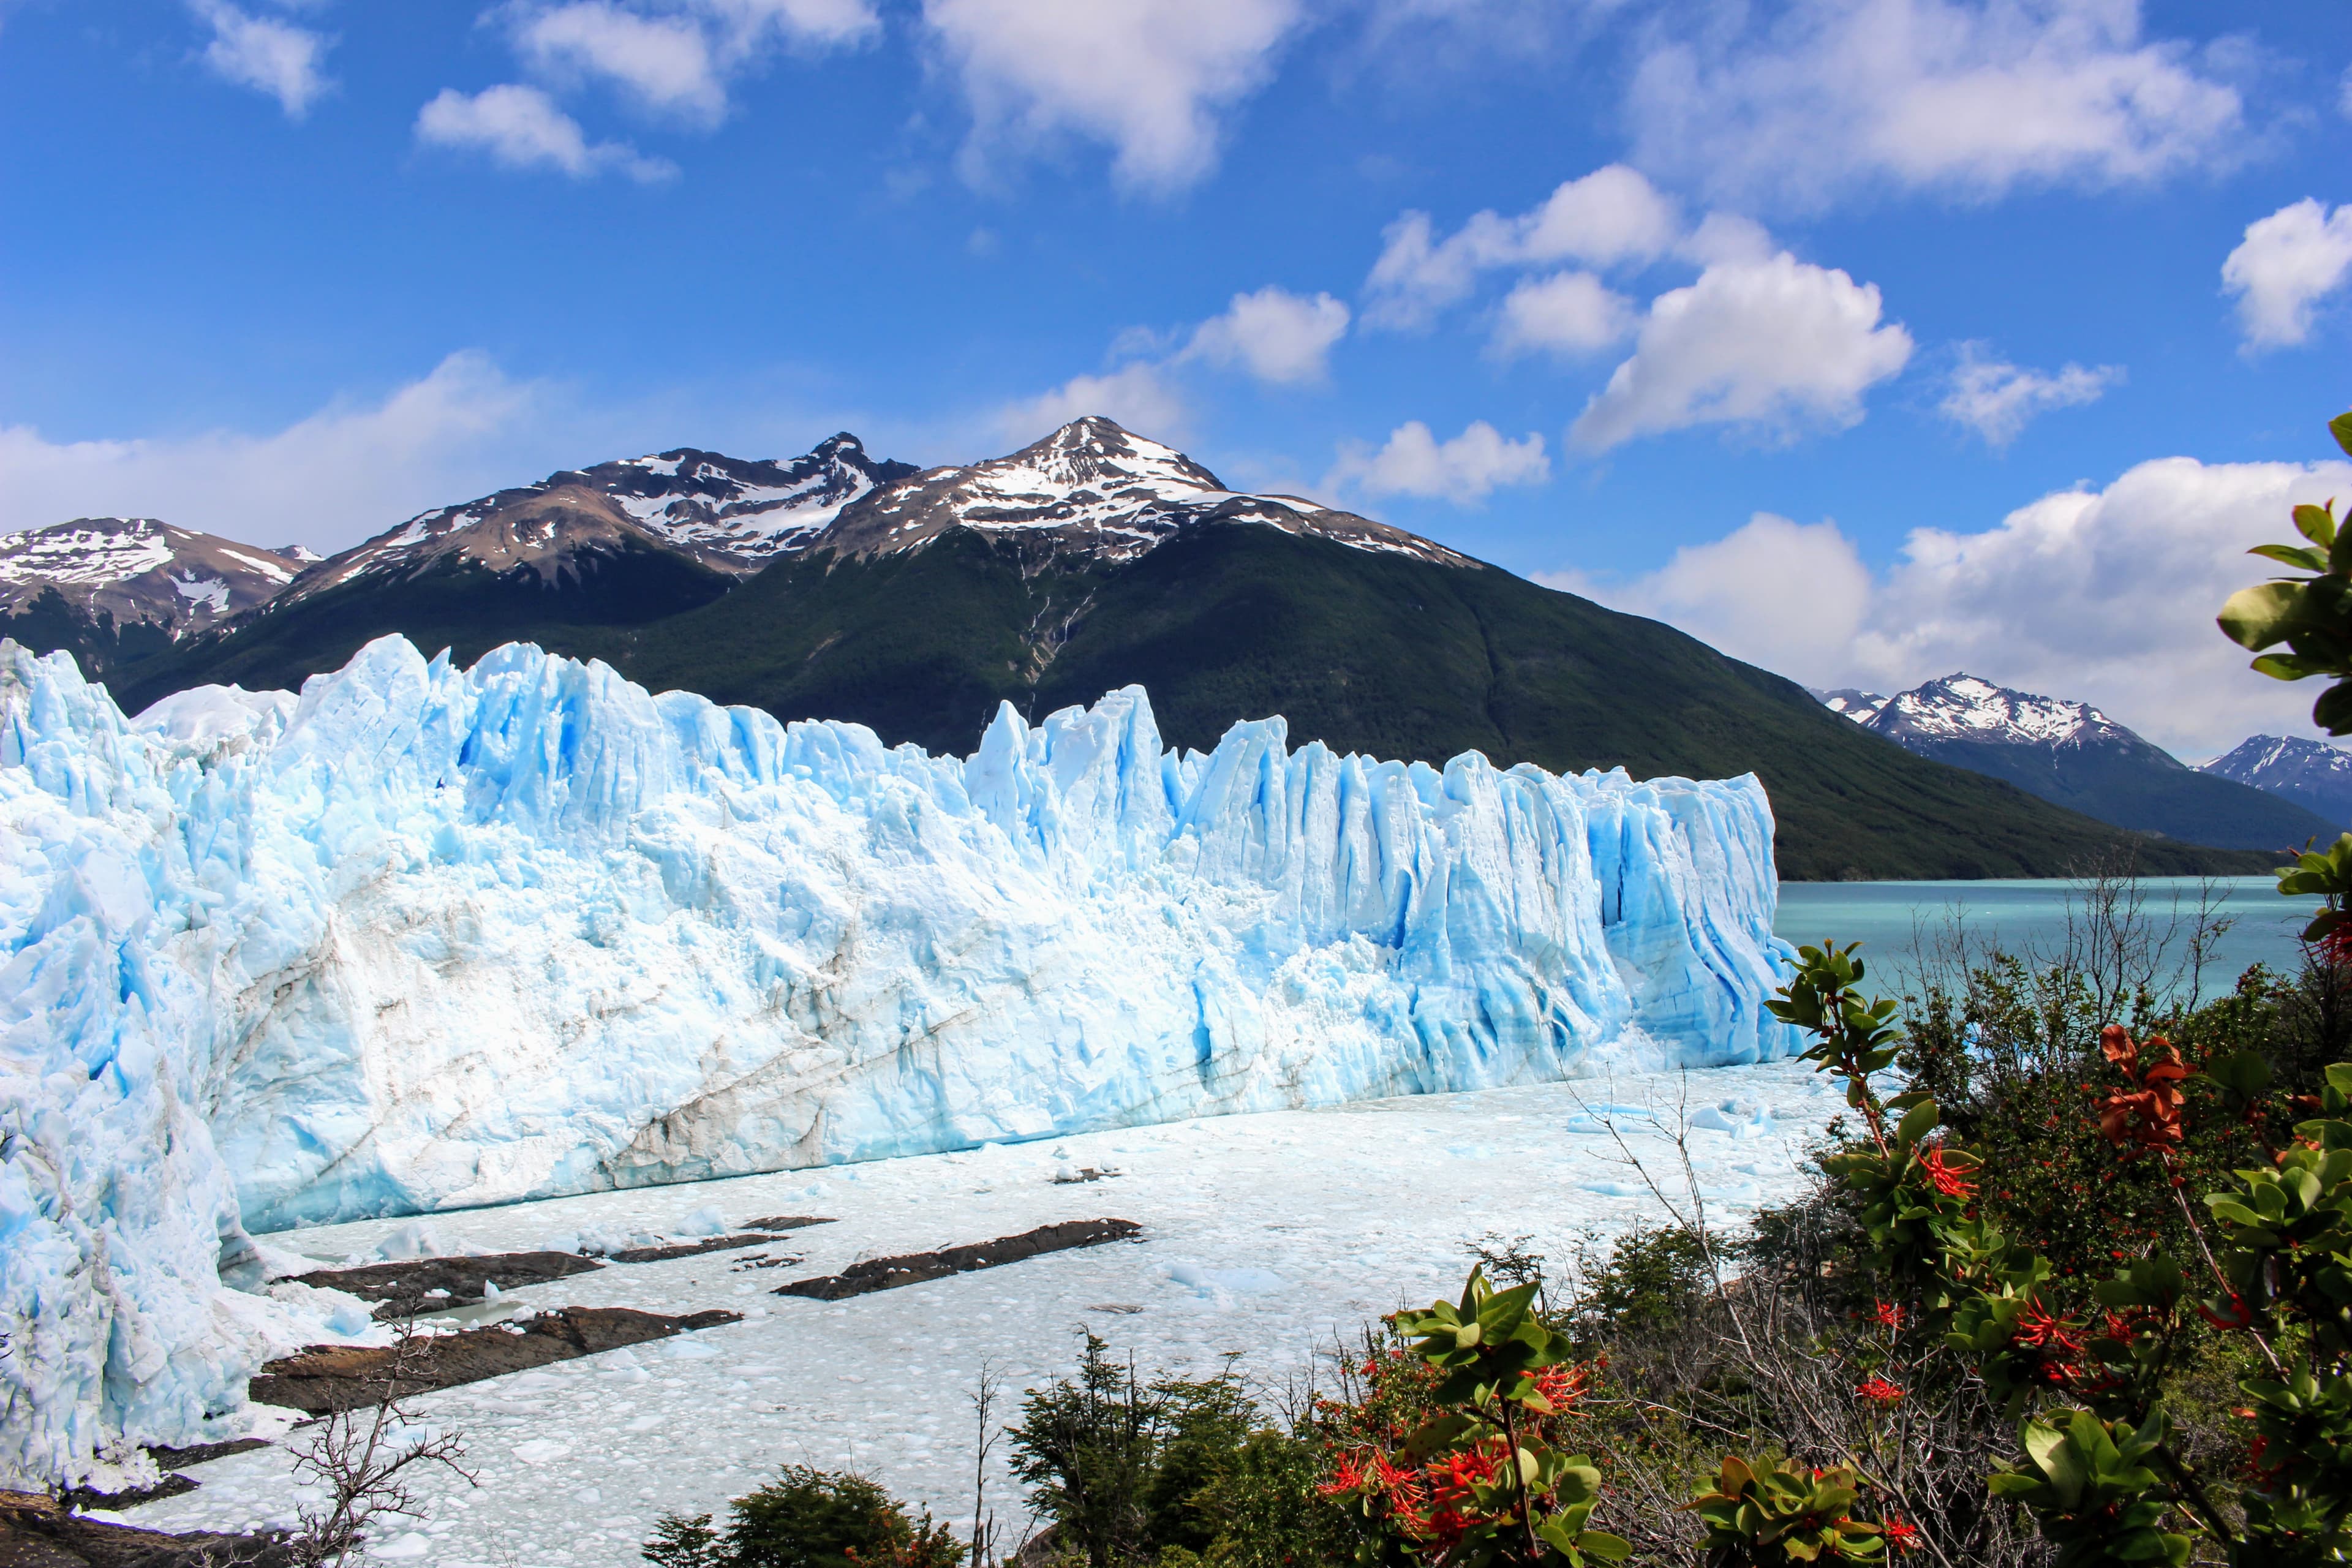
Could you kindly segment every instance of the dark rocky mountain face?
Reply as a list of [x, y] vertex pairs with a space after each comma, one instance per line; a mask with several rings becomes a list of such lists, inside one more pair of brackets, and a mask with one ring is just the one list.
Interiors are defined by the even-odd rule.
[[212, 630], [276, 597], [307, 564], [292, 552], [250, 546], [150, 519], [84, 518], [0, 537], [0, 633], [30, 646], [69, 648], [85, 667], [104, 673], [131, 659], [152, 657], [188, 636]]
[[1853, 690], [1817, 694], [1832, 710], [1916, 753], [2004, 780], [2051, 802], [2122, 827], [2189, 842], [2252, 849], [2275, 849], [2302, 840], [2327, 825], [2294, 803], [2214, 776], [2198, 773], [2087, 703], [2011, 689], [1962, 672], [1885, 699]]
[[2337, 826], [2352, 826], [2352, 753], [2312, 739], [2257, 735], [2251, 737], [2227, 754], [2202, 765], [2200, 772], [2256, 788], [2301, 806]]

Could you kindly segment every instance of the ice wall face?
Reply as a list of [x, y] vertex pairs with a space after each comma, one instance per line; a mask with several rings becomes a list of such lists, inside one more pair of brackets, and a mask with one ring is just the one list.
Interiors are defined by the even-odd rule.
[[[0, 908], [9, 954], [0, 1013], [10, 1143], [0, 1181], [0, 1237], [114, 1225], [104, 1264], [205, 1298], [208, 1256], [236, 1231], [894, 1154], [1181, 1116], [1555, 1078], [1612, 1058], [1707, 1065], [1782, 1054], [1790, 1042], [1759, 1008], [1776, 981], [1770, 818], [1760, 785], [1498, 771], [1469, 754], [1439, 770], [1287, 748], [1280, 719], [1237, 725], [1211, 754], [1166, 752], [1139, 688], [1029, 726], [1005, 707], [969, 761], [885, 748], [861, 726], [777, 721], [511, 645], [462, 672], [388, 637], [300, 695], [189, 692], [128, 723], [64, 657], [0, 656]], [[104, 1126], [69, 1201], [40, 1198], [23, 1124], [47, 1116], [59, 1142]], [[218, 1393], [165, 1371], [184, 1406]], [[171, 1440], [126, 1405], [119, 1423]]]

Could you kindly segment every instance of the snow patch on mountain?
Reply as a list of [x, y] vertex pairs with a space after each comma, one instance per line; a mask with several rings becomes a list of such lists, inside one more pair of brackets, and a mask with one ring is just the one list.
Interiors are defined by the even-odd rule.
[[1110, 561], [1132, 560], [1188, 528], [1211, 523], [1254, 523], [1334, 540], [1355, 548], [1395, 552], [1448, 565], [1470, 565], [1469, 559], [1407, 531], [1297, 498], [1237, 492], [1183, 454], [1099, 416], [1087, 416], [1013, 454], [977, 464], [931, 469], [881, 489], [844, 511], [837, 522], [813, 543], [845, 555], [890, 554], [920, 548], [951, 528], [1031, 535], [1059, 552]]
[[1953, 739], [2038, 745], [2081, 744], [2123, 737], [2138, 739], [2090, 704], [2011, 689], [1963, 672], [1926, 683], [1885, 700], [1867, 722], [1867, 727], [1886, 734], [1907, 733], [1928, 739]]
[[220, 1288], [215, 1266], [250, 1248], [243, 1228], [437, 1209], [848, 1161], [1220, 1112], [1553, 1079], [1593, 1069], [1772, 1060], [1795, 1043], [1762, 1009], [1787, 949], [1773, 938], [1772, 817], [1759, 784], [1499, 772], [1471, 752], [1439, 769], [1289, 747], [1279, 718], [1235, 725], [1212, 753], [1167, 751], [1139, 688], [1028, 724], [1003, 706], [970, 760], [885, 747], [859, 725], [779, 722], [511, 644], [463, 671], [392, 637], [292, 697], [206, 688], [127, 721], [68, 659], [0, 644], [0, 927], [8, 956], [0, 997], [0, 1306], [16, 1329], [0, 1375], [0, 1471], [37, 1479], [88, 1473], [111, 1443], [187, 1443], [216, 1431], [284, 1318]]
[[74, 608], [90, 616], [109, 615], [119, 627], [142, 623], [162, 626], [176, 636], [191, 626], [207, 625], [230, 614], [268, 602], [299, 573], [301, 562], [151, 519], [85, 518], [0, 536], [0, 614], [23, 613], [47, 591], [55, 590]]
[[2334, 745], [2308, 738], [2254, 735], [2224, 755], [2200, 765], [2199, 771], [2260, 789], [2299, 804], [2336, 824], [2352, 824], [2352, 754]]
[[1826, 690], [1808, 688], [1809, 693], [1832, 710], [1860, 723], [1874, 718], [1888, 700], [1887, 697], [1856, 689], [1840, 689]]

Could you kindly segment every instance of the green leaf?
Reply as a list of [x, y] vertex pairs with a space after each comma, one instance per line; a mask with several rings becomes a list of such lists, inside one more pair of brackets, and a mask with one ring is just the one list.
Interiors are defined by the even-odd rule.
[[[2329, 568], [2328, 557], [2318, 551], [2305, 547], [2279, 544], [2267, 544], [2251, 548], [2248, 552], [2315, 574], [2325, 574]], [[2304, 510], [2317, 511], [2316, 508], [2297, 508], [2299, 523]]]
[[2300, 616], [2303, 588], [2298, 584], [2265, 583], [2242, 589], [2229, 598], [2217, 619], [2224, 634], [2246, 648], [2258, 651], [2281, 640]]
[[2335, 543], [2336, 524], [2332, 515], [2332, 501], [2328, 508], [2301, 503], [2293, 508], [2292, 515], [2298, 531], [2307, 539], [2325, 551]]
[[1915, 1144], [1939, 1123], [1940, 1112], [1932, 1098], [1923, 1100], [1906, 1112], [1897, 1127], [1897, 1142], [1907, 1147]]
[[[2314, 721], [2332, 735], [2352, 734], [2352, 680], [2339, 680], [2322, 694], [2313, 707]], [[2341, 665], [2330, 664], [2326, 673], [2343, 673]]]
[[2074, 1445], [2068, 1431], [2030, 1422], [2021, 1434], [2022, 1444], [2033, 1462], [2042, 1471], [2061, 1506], [2070, 1510], [2074, 1507], [2090, 1475]]
[[1603, 1531], [1587, 1531], [1576, 1537], [1576, 1547], [1585, 1554], [1601, 1562], [1615, 1563], [1626, 1561], [1632, 1554], [1632, 1547], [1629, 1542], [1616, 1535]]
[[2251, 668], [2257, 672], [2282, 681], [2298, 680], [2324, 671], [2292, 655], [2261, 655], [2251, 662]]
[[2338, 416], [2330, 421], [2328, 428], [2341, 448], [2348, 455], [2352, 455], [2352, 411]]

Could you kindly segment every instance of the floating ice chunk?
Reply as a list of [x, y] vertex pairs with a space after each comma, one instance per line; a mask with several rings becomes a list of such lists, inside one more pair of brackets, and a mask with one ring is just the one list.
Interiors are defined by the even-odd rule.
[[377, 1247], [376, 1258], [383, 1261], [400, 1261], [446, 1256], [450, 1250], [430, 1226], [421, 1221], [403, 1226]]
[[533, 1466], [542, 1465], [571, 1453], [570, 1445], [551, 1438], [534, 1438], [513, 1446], [511, 1451], [515, 1458]]
[[685, 1215], [674, 1227], [674, 1234], [679, 1237], [691, 1238], [715, 1237], [725, 1233], [728, 1229], [727, 1221], [717, 1205], [704, 1205]]
[[1175, 1283], [1188, 1288], [1203, 1298], [1213, 1298], [1222, 1291], [1235, 1294], [1258, 1294], [1286, 1289], [1286, 1281], [1269, 1270], [1248, 1267], [1213, 1269], [1192, 1262], [1178, 1260], [1163, 1266], [1166, 1277]]

